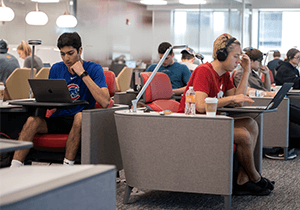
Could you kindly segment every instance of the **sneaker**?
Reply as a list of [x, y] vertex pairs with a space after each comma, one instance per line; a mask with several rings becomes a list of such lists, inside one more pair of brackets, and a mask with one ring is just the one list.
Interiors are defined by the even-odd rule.
[[[267, 158], [279, 160], [284, 160], [284, 152], [282, 147], [281, 149], [275, 152], [266, 153], [265, 155]], [[294, 159], [297, 157], [297, 154], [294, 153], [295, 149], [293, 148], [288, 151], [288, 155], [287, 159], [289, 160]]]
[[271, 192], [271, 190], [266, 188], [261, 188], [258, 184], [253, 182], [254, 181], [249, 180], [249, 181], [242, 185], [235, 184], [234, 187], [233, 191], [233, 195], [247, 195], [264, 196], [269, 195]]

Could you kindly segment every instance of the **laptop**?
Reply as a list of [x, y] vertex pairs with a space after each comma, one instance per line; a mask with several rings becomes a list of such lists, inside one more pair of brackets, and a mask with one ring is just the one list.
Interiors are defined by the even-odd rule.
[[281, 88], [269, 103], [267, 106], [251, 106], [235, 107], [239, 109], [256, 110], [266, 110], [273, 109], [277, 108], [284, 98], [285, 96], [294, 84], [295, 83], [284, 83]]
[[68, 89], [66, 81], [63, 79], [28, 79], [30, 85], [35, 98], [36, 102], [45, 102], [66, 103], [82, 103], [82, 100], [72, 100], [72, 98]]

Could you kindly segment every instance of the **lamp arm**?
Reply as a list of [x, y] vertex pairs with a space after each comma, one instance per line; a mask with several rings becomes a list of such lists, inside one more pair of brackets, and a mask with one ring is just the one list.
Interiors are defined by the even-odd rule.
[[273, 50], [269, 50], [266, 55], [264, 62], [264, 65], [266, 65], [266, 61], [270, 52], [275, 51]]
[[144, 93], [149, 84], [152, 80], [156, 73], [159, 69], [166, 58], [169, 54], [172, 49], [185, 48], [187, 48], [187, 45], [180, 45], [176, 46], [173, 46], [169, 47], [162, 57], [159, 62], [155, 68], [147, 81], [137, 96], [136, 99], [132, 100], [133, 110], [131, 111], [136, 112], [137, 110], [137, 103], [140, 99], [141, 97]]

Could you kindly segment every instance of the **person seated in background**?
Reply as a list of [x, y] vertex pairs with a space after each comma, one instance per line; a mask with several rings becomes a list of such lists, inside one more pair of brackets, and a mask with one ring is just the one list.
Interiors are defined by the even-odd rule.
[[[170, 79], [173, 91], [173, 94], [177, 95], [181, 95], [184, 91], [189, 80], [191, 75], [191, 73], [187, 66], [174, 61], [174, 54], [172, 49], [169, 54], [164, 61], [162, 65], [159, 69], [158, 72], [162, 72], [168, 75]], [[159, 58], [161, 59], [166, 51], [172, 46], [169, 42], [164, 42], [159, 45], [158, 50]], [[153, 72], [153, 71], [157, 65], [158, 64], [151, 64], [146, 70], [146, 72]]]
[[[274, 97], [276, 94], [276, 92], [270, 92], [270, 81], [269, 70], [267, 66], [262, 66], [261, 62], [263, 59], [263, 53], [257, 49], [252, 49], [246, 52], [246, 53], [249, 57], [251, 61], [251, 67], [252, 71], [249, 76], [248, 83], [247, 94], [248, 94], [250, 90], [263, 90], [265, 94], [266, 97]], [[272, 159], [284, 159], [283, 149], [281, 148], [275, 148], [269, 152], [269, 148], [265, 150], [266, 152], [265, 156]], [[243, 72], [242, 67], [235, 72], [233, 79], [235, 86], [237, 86], [240, 82]], [[264, 83], [258, 75], [259, 71], [265, 74], [265, 80]], [[296, 153], [290, 152], [292, 153], [289, 153], [288, 159], [293, 159], [297, 157]], [[291, 111], [294, 108], [290, 108]], [[300, 113], [299, 111], [298, 116]]]
[[[263, 58], [263, 54], [260, 50], [251, 48], [250, 50], [246, 51], [246, 53], [250, 59], [251, 63], [250, 65], [251, 67], [251, 71], [249, 75], [248, 82], [247, 95], [249, 95], [249, 91], [252, 90], [262, 90], [265, 92], [265, 96], [268, 97], [274, 97], [276, 93], [274, 92], [270, 92], [271, 88], [271, 82], [269, 72], [269, 70], [267, 66], [263, 66], [262, 63]], [[233, 77], [234, 85], [237, 87], [240, 82], [241, 79], [244, 71], [242, 66], [240, 68], [235, 71]], [[265, 78], [263, 82], [261, 78], [260, 78], [259, 73], [263, 73], [265, 76]]]
[[5, 83], [6, 80], [12, 72], [17, 68], [21, 68], [20, 67], [18, 60], [12, 55], [6, 52], [9, 50], [7, 41], [3, 39], [1, 39], [0, 42], [0, 83], [6, 84]]
[[[63, 62], [58, 62], [52, 66], [49, 75], [49, 79], [65, 79], [70, 92], [72, 91], [72, 96], [73, 100], [85, 100], [89, 102], [89, 105], [81, 105], [68, 109], [58, 109], [48, 118], [34, 116], [30, 116], [27, 120], [22, 129], [19, 137], [19, 141], [28, 141], [32, 142], [34, 137], [38, 133], [56, 133], [69, 134], [67, 139], [66, 146], [65, 158], [63, 162], [64, 165], [73, 165], [78, 150], [80, 145], [81, 137], [82, 109], [93, 109], [96, 102], [100, 105], [105, 108], [109, 105], [109, 94], [103, 70], [101, 65], [91, 62], [84, 61], [81, 57], [82, 51], [82, 46], [81, 39], [78, 33], [74, 32], [72, 33], [65, 33], [60, 36], [57, 43]], [[20, 166], [22, 165], [30, 149], [25, 149], [23, 150], [17, 150], [14, 154], [13, 159], [11, 163], [11, 167]]]
[[[17, 47], [17, 51], [19, 55], [20, 58], [24, 59], [24, 63], [23, 67], [26, 68], [31, 68], [32, 50], [28, 43], [23, 40], [22, 40], [21, 44]], [[34, 55], [33, 64], [33, 68], [37, 69], [36, 70], [36, 74], [43, 66], [43, 63], [41, 59], [36, 55]]]
[[[192, 86], [196, 93], [196, 107], [197, 113], [205, 113], [205, 99], [208, 97], [216, 97], [218, 101], [217, 107], [222, 107], [230, 105], [240, 105], [244, 102], [253, 103], [254, 101], [249, 97], [245, 95], [247, 88], [247, 83], [249, 75], [251, 71], [251, 66], [249, 57], [245, 54], [243, 54], [240, 46], [240, 42], [227, 33], [224, 33], [217, 38], [213, 44], [213, 61], [198, 66], [193, 73], [187, 85], [185, 92]], [[237, 195], [269, 195], [274, 188], [274, 183], [261, 176], [255, 167], [254, 160], [254, 150], [259, 132], [257, 123], [253, 118], [247, 117], [239, 117], [234, 120], [234, 142], [236, 145], [236, 154], [242, 166], [239, 169], [236, 183], [234, 183], [234, 188], [233, 193]], [[230, 79], [230, 72], [234, 70], [238, 65], [239, 63], [243, 68], [243, 74], [240, 82], [237, 88], [235, 88], [233, 83]], [[185, 104], [185, 93], [181, 100], [178, 112], [184, 112]]]
[[299, 70], [296, 68], [299, 66], [300, 60], [300, 51], [297, 49], [293, 48], [289, 50], [288, 51], [286, 55], [287, 58], [283, 61], [279, 62], [279, 65], [275, 68], [276, 74], [275, 79], [276, 85], [282, 85], [286, 82], [290, 82], [294, 83], [293, 88], [296, 89], [300, 89], [300, 79]]
[[281, 61], [280, 56], [281, 58], [281, 55], [279, 51], [277, 50], [276, 49], [273, 53], [273, 60], [269, 61], [267, 65], [267, 66], [271, 71], [274, 77], [275, 77], [276, 71], [275, 73], [275, 69], [278, 65], [279, 61]]
[[190, 69], [188, 70], [192, 71], [199, 65], [194, 64], [195, 58], [196, 55], [194, 50], [191, 48], [185, 48], [185, 49], [181, 51], [182, 56], [181, 59], [182, 62], [179, 63], [184, 64]]

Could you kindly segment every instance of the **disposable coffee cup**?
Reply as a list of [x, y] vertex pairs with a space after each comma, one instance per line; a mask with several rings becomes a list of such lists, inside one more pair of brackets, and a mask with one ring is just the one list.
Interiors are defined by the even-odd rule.
[[0, 85], [0, 105], [4, 104], [3, 103], [4, 93], [4, 89], [5, 89], [4, 85]]
[[205, 105], [206, 111], [206, 115], [212, 117], [216, 116], [217, 107], [218, 99], [216, 98], [209, 98], [209, 97], [205, 99]]

